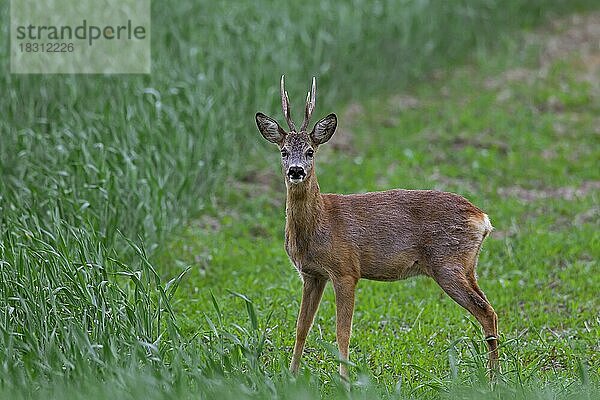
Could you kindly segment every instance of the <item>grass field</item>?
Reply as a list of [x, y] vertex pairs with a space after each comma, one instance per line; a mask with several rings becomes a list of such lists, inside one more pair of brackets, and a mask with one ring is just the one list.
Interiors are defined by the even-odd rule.
[[[600, 329], [598, 315], [600, 304], [596, 294], [600, 280], [594, 273], [600, 255], [598, 225], [598, 190], [600, 185], [598, 120], [599, 104], [598, 69], [588, 70], [590, 60], [575, 52], [542, 59], [543, 48], [533, 45], [509, 49], [517, 58], [509, 59], [503, 54], [439, 77], [431, 84], [419, 85], [405, 95], [367, 101], [361, 106], [353, 105], [345, 115], [353, 121], [337, 133], [344, 136], [317, 156], [321, 189], [336, 192], [372, 191], [391, 187], [434, 188], [462, 193], [491, 214], [497, 232], [486, 242], [478, 271], [482, 286], [498, 311], [502, 338], [502, 375], [497, 397], [598, 397]], [[281, 350], [290, 357], [301, 284], [282, 247], [284, 188], [278, 165], [278, 153], [274, 147], [272, 157], [249, 172], [243, 182], [229, 181], [233, 189], [214, 203], [214, 212], [190, 225], [164, 256], [194, 266], [174, 305], [186, 319], [183, 328], [212, 337], [209, 320], [223, 320], [228, 332], [237, 332], [244, 302], [228, 291], [241, 291], [252, 300], [261, 333], [266, 335], [262, 360], [270, 370], [282, 368]], [[356, 365], [357, 386], [370, 385], [391, 395], [400, 386], [400, 393], [410, 396], [445, 394], [454, 399], [461, 387], [475, 385], [473, 395], [484, 386], [485, 349], [478, 324], [450, 299], [429, 279], [417, 279], [399, 283], [360, 282], [351, 354]], [[329, 287], [318, 315], [304, 365], [321, 382], [336, 381], [336, 359], [331, 349], [335, 342], [333, 291]], [[220, 315], [210, 305], [213, 294], [219, 303]], [[197, 293], [190, 302], [189, 293]]]
[[[217, 4], [154, 5], [152, 76], [2, 76], [0, 168], [0, 391], [5, 398], [137, 398], [313, 398], [317, 396], [413, 398], [600, 398], [600, 330], [597, 269], [600, 252], [598, 221], [600, 139], [600, 85], [596, 31], [598, 12], [582, 20], [563, 19], [532, 34], [517, 33], [545, 21], [548, 16], [586, 9], [594, 2], [459, 2], [427, 8], [428, 2], [407, 2], [401, 14], [393, 13], [393, 2], [335, 7], [333, 2], [320, 2], [310, 13], [296, 5], [261, 13], [271, 3], [264, 1], [227, 7]], [[485, 243], [479, 266], [480, 283], [500, 315], [502, 375], [492, 391], [485, 377], [483, 339], [476, 322], [426, 278], [394, 283], [360, 282], [351, 348], [353, 391], [346, 393], [336, 374], [333, 293], [328, 287], [307, 346], [301, 376], [295, 379], [287, 373], [301, 284], [283, 249], [284, 190], [276, 149], [264, 142], [252, 123], [255, 110], [278, 116], [277, 82], [281, 71], [288, 75], [288, 89], [298, 115], [311, 74], [319, 75], [318, 115], [336, 111], [342, 122], [334, 141], [316, 156], [322, 190], [347, 193], [398, 187], [442, 189], [461, 193], [490, 214], [496, 232]]]

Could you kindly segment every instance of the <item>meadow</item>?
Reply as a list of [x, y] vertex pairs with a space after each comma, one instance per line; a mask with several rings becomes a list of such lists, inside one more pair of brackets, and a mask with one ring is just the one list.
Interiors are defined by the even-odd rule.
[[[148, 76], [24, 76], [2, 73], [0, 108], [0, 396], [7, 398], [312, 398], [320, 396], [347, 398], [600, 398], [600, 302], [597, 297], [600, 238], [598, 227], [600, 78], [584, 42], [561, 40], [580, 25], [598, 25], [592, 1], [354, 2], [342, 5], [327, 1], [282, 6], [263, 0], [230, 5], [214, 2], [153, 3], [153, 73]], [[497, 231], [485, 242], [479, 265], [480, 283], [499, 315], [502, 372], [495, 387], [486, 380], [484, 339], [475, 321], [427, 278], [393, 283], [360, 282], [351, 345], [353, 389], [347, 393], [336, 374], [333, 292], [328, 287], [304, 354], [301, 376], [293, 378], [288, 372], [301, 284], [283, 249], [284, 189], [276, 148], [263, 141], [253, 123], [256, 110], [279, 117], [278, 77], [285, 71], [294, 114], [299, 115], [311, 75], [318, 75], [317, 115], [336, 111], [342, 123], [332, 142], [317, 153], [317, 169], [322, 191], [348, 193], [392, 188], [433, 188], [461, 193], [489, 214]], [[574, 21], [566, 16], [577, 11], [592, 15]], [[7, 45], [0, 52], [8, 72]], [[0, 15], [7, 18], [7, 4], [1, 4]]]

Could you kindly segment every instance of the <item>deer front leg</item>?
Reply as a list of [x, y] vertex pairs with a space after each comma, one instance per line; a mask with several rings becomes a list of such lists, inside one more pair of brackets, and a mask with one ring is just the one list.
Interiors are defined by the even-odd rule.
[[[336, 335], [341, 360], [349, 360], [349, 342], [351, 333], [354, 305], [355, 289], [357, 281], [354, 277], [348, 276], [336, 278], [332, 281], [334, 288], [336, 303]], [[340, 376], [347, 381], [348, 379], [348, 373], [346, 365], [341, 363], [339, 369]]]
[[303, 288], [301, 304], [297, 322], [296, 337], [290, 369], [292, 373], [297, 374], [301, 357], [307, 336], [313, 323], [314, 317], [318, 308], [327, 280], [322, 278], [318, 278], [309, 276], [303, 276]]

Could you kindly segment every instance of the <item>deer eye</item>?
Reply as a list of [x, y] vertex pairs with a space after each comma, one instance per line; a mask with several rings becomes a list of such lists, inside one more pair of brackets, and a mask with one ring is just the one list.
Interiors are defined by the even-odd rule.
[[283, 149], [281, 151], [281, 155], [284, 159], [285, 158], [289, 156], [289, 152], [287, 150]]
[[306, 155], [308, 158], [312, 158], [314, 155], [314, 150], [310, 149], [308, 149], [306, 153]]

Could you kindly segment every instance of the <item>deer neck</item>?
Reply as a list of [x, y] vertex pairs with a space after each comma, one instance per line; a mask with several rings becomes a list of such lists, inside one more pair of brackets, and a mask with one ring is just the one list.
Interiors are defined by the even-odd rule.
[[299, 243], [306, 243], [314, 233], [322, 219], [323, 209], [323, 202], [316, 176], [313, 169], [305, 181], [299, 184], [295, 185], [288, 183], [287, 187], [286, 210], [286, 235], [289, 239]]

